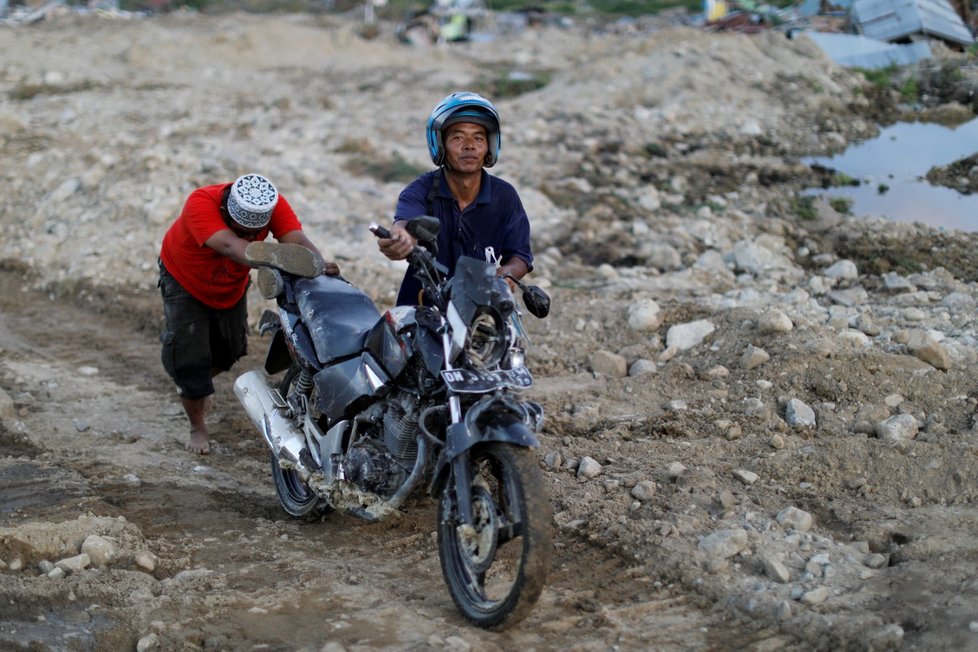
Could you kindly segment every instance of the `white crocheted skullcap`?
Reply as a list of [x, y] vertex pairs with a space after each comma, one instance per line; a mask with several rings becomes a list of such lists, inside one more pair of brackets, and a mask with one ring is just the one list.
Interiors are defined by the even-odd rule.
[[227, 203], [228, 211], [234, 221], [243, 227], [250, 229], [262, 229], [269, 223], [279, 197], [276, 187], [264, 176], [252, 172], [239, 177], [232, 185]]

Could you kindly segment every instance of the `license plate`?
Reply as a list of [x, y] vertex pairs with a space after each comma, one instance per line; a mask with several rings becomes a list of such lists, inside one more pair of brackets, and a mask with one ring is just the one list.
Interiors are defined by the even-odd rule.
[[476, 371], [465, 369], [458, 369], [442, 371], [441, 376], [450, 390], [459, 393], [477, 393], [488, 392], [501, 387], [525, 388], [532, 385], [532, 377], [528, 369], [524, 367], [510, 370], [486, 371]]

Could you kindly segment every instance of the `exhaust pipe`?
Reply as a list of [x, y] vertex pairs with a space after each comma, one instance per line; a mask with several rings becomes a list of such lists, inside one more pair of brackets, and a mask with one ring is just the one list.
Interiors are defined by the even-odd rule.
[[278, 405], [273, 397], [273, 391], [268, 383], [268, 376], [261, 371], [253, 370], [239, 376], [234, 383], [233, 391], [252, 421], [262, 434], [275, 456], [297, 472], [303, 480], [308, 480], [311, 472], [301, 460], [303, 455], [308, 456], [304, 435], [285, 414], [284, 409]]

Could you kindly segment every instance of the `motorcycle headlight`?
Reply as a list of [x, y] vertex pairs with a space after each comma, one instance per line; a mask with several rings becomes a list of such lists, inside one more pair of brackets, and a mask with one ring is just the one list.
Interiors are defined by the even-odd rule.
[[464, 348], [469, 361], [475, 368], [489, 368], [499, 364], [508, 350], [508, 344], [507, 331], [502, 320], [495, 311], [489, 310], [477, 313], [469, 327]]
[[503, 362], [502, 366], [507, 369], [517, 369], [525, 366], [525, 352], [522, 348], [513, 346], [509, 348], [507, 355]]

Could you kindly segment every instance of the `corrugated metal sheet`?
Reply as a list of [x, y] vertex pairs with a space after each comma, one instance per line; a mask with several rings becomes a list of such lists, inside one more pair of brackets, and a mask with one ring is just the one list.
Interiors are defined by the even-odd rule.
[[801, 34], [811, 39], [830, 59], [841, 66], [871, 69], [885, 68], [891, 65], [908, 65], [933, 56], [930, 47], [926, 40], [904, 45], [887, 43], [861, 35], [806, 31]]
[[971, 45], [975, 40], [969, 29], [947, 0], [854, 0], [852, 12], [853, 22], [859, 32], [869, 37], [885, 41], [894, 41], [909, 37], [915, 34], [923, 34], [963, 45]]

